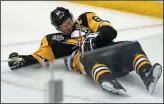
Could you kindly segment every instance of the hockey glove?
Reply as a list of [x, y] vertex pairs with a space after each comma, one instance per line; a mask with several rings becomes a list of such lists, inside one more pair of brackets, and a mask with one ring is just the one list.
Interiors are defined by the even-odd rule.
[[9, 58], [8, 64], [11, 70], [14, 70], [22, 67], [24, 63], [24, 59], [19, 55], [17, 54], [19, 53], [14, 52], [10, 54], [8, 60]]
[[86, 37], [86, 38], [83, 42], [82, 46], [81, 47], [82, 53], [86, 52], [87, 51], [93, 51], [91, 50], [95, 49], [96, 45], [96, 40], [99, 35], [100, 37], [100, 33], [98, 32], [94, 32], [96, 33], [91, 33], [87, 36]]

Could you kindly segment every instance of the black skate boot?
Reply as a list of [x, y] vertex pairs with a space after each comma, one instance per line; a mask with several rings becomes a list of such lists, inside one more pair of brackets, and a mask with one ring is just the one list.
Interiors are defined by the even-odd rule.
[[161, 75], [162, 71], [162, 66], [160, 64], [156, 63], [152, 66], [152, 67], [149, 72], [145, 73], [145, 75], [142, 79], [149, 93], [152, 94], [155, 88], [157, 82]]
[[101, 87], [106, 91], [110, 92], [114, 94], [122, 95], [129, 96], [126, 91], [122, 86], [116, 79], [111, 79], [113, 80], [103, 81], [103, 79], [100, 83]]

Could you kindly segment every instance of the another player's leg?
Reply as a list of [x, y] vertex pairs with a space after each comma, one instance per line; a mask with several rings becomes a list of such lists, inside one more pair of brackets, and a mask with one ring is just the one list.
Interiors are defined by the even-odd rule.
[[137, 45], [136, 49], [138, 47], [141, 49], [138, 51], [141, 51], [137, 54], [136, 54], [133, 60], [133, 67], [137, 74], [139, 74], [145, 85], [149, 93], [152, 94], [152, 92], [153, 92], [157, 82], [161, 75], [162, 71], [162, 66], [158, 63], [156, 63], [153, 65], [152, 66], [148, 58], [145, 53], [142, 49], [139, 43], [136, 43], [136, 47]]

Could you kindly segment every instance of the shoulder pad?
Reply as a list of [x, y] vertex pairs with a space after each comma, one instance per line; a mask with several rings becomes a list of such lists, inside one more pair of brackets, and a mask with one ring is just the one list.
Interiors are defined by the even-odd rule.
[[89, 22], [88, 17], [88, 15], [91, 14], [96, 14], [93, 12], [86, 12], [82, 14], [81, 14], [76, 21], [76, 23], [80, 24], [86, 27], [90, 27], [88, 25], [88, 20]]

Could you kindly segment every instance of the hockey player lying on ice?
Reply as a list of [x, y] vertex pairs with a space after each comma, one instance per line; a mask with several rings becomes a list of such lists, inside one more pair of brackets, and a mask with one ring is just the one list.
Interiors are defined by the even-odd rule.
[[[75, 72], [79, 72], [87, 75], [95, 81], [99, 85], [105, 90], [109, 92], [122, 95], [126, 94], [126, 90], [122, 86], [115, 78], [123, 76], [128, 74], [129, 72], [134, 71], [140, 76], [144, 83], [148, 91], [151, 95], [154, 90], [156, 83], [160, 77], [162, 70], [161, 64], [155, 63], [153, 66], [150, 62], [148, 58], [138, 42], [127, 41], [121, 42], [113, 42], [117, 35], [117, 31], [113, 27], [110, 22], [100, 19], [94, 12], [89, 12], [81, 14], [77, 20], [74, 20], [73, 15], [69, 11], [69, 10], [62, 7], [58, 7], [53, 11], [52, 11], [50, 16], [52, 25], [61, 33], [48, 34], [42, 39], [40, 48], [37, 51], [30, 55], [18, 55], [18, 53], [14, 52], [9, 55], [9, 59], [12, 59], [8, 63], [9, 67], [13, 70], [21, 68], [26, 66], [33, 65], [38, 63], [43, 66], [47, 66], [47, 62], [51, 62], [57, 59], [62, 57], [71, 55], [72, 58], [68, 57], [64, 58], [67, 68]], [[99, 49], [108, 46], [114, 48], [107, 48], [101, 51]], [[93, 52], [90, 54], [83, 55], [85, 52], [86, 54], [88, 50]], [[23, 60], [15, 60], [18, 58]], [[95, 52], [96, 49], [99, 52]], [[107, 53], [104, 55], [102, 54]]]

